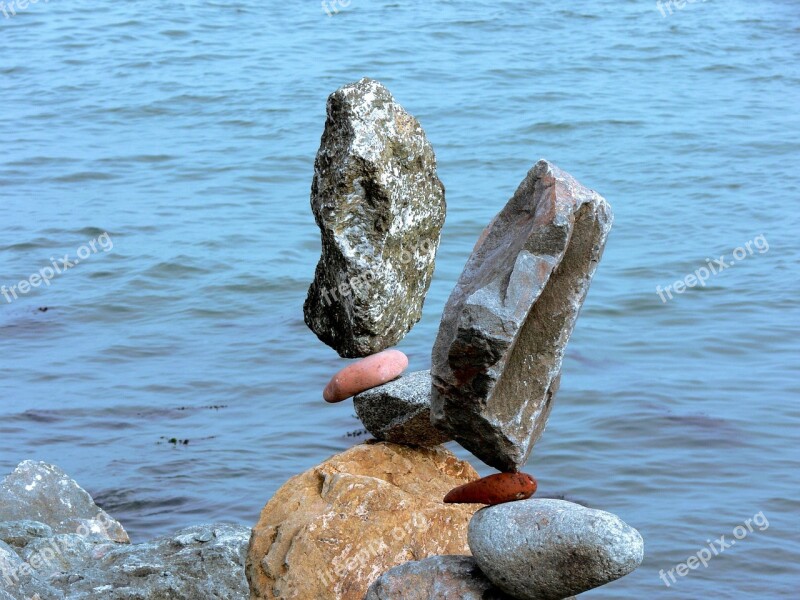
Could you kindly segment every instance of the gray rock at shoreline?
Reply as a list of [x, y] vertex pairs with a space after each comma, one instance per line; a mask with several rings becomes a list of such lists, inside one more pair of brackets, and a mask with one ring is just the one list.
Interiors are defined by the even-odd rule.
[[558, 386], [564, 351], [600, 258], [613, 220], [610, 207], [602, 197], [547, 161], [539, 161], [530, 171], [509, 202], [484, 231], [446, 305], [432, 355], [432, 422], [486, 463], [502, 471], [515, 471], [523, 466], [546, 425]]
[[468, 532], [469, 547], [479, 568], [498, 588], [521, 600], [557, 600], [596, 588], [626, 575], [636, 569], [643, 560], [644, 544], [640, 533], [613, 514], [558, 500], [531, 499], [483, 508], [472, 517]]
[[81, 578], [71, 583], [62, 582], [69, 598], [79, 598], [81, 593], [103, 591], [103, 598], [118, 600], [137, 598], [144, 600], [174, 599], [179, 600], [195, 600], [199, 598], [217, 598], [244, 600], [250, 597], [244, 570], [244, 562], [250, 535], [250, 528], [236, 525], [214, 524], [185, 528], [171, 535], [158, 538], [146, 543], [95, 550], [96, 557], [85, 556], [82, 570], [76, 571]]
[[60, 600], [64, 598], [63, 592], [52, 586], [35, 571], [29, 564], [19, 557], [15, 550], [4, 541], [0, 541], [0, 600], [8, 598], [15, 600], [28, 600], [39, 595], [42, 600]]
[[[142, 544], [131, 544], [112, 540], [109, 534], [122, 529], [112, 518], [86, 518], [98, 509], [88, 494], [56, 467], [26, 461], [4, 482], [0, 526], [0, 599], [29, 600], [38, 594], [41, 599], [85, 600], [91, 598], [115, 600], [195, 600], [199, 598], [215, 598], [229, 600], [248, 600], [249, 592], [244, 566], [251, 531], [249, 527], [225, 524], [199, 525]], [[27, 519], [3, 520], [8, 517], [33, 514], [49, 520], [45, 522]], [[20, 484], [28, 494], [12, 493]], [[60, 488], [64, 490], [64, 496], [55, 493]], [[32, 505], [24, 504], [33, 497]]]
[[463, 600], [515, 600], [496, 588], [480, 571], [472, 557], [457, 555], [442, 555], [406, 563], [388, 570], [371, 585], [364, 600], [440, 600], [444, 599]]
[[311, 194], [311, 207], [322, 237], [322, 254], [304, 306], [305, 322], [318, 337], [344, 357], [354, 358], [374, 354], [399, 342], [419, 319], [434, 269], [434, 262], [445, 217], [444, 187], [437, 176], [434, 152], [419, 122], [396, 103], [389, 91], [377, 81], [366, 78], [338, 89], [328, 99], [326, 124], [317, 156]]
[[121, 524], [96, 505], [90, 495], [56, 466], [29, 460], [20, 463], [13, 472], [0, 483], [0, 522], [29, 520], [45, 523], [56, 533], [74, 533], [78, 530], [97, 533], [113, 541], [125, 543], [131, 541]]
[[408, 445], [433, 446], [447, 442], [452, 439], [431, 425], [430, 414], [431, 380], [430, 371], [420, 371], [405, 375], [386, 384], [371, 389], [354, 396], [354, 406], [358, 417], [370, 433], [379, 440]]

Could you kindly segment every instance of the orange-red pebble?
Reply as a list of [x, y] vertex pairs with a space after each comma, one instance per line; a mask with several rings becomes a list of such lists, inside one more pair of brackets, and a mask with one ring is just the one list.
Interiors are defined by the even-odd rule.
[[492, 505], [531, 498], [537, 488], [537, 481], [531, 476], [524, 473], [497, 473], [454, 488], [444, 498], [444, 503], [476, 503]]

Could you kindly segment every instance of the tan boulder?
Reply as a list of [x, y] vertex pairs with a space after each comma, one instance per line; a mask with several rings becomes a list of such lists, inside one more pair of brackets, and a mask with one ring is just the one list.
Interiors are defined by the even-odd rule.
[[469, 555], [467, 529], [471, 516], [481, 506], [472, 504], [445, 504], [441, 501], [451, 488], [479, 478], [474, 468], [442, 447], [420, 448], [377, 442], [358, 445], [289, 480], [266, 505], [252, 534], [246, 567], [252, 600], [270, 599], [331, 600], [363, 600], [370, 584], [388, 569], [406, 562], [444, 554]]

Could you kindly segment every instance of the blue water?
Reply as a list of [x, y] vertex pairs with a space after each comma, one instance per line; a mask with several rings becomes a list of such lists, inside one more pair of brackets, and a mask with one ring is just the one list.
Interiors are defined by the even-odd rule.
[[[58, 464], [83, 485], [140, 540], [200, 521], [225, 520], [251, 524], [274, 491], [290, 477], [361, 440], [350, 402], [332, 406], [321, 401], [321, 388], [344, 361], [315, 338], [302, 321], [302, 303], [319, 254], [319, 235], [309, 209], [309, 189], [329, 92], [364, 75], [381, 80], [422, 123], [435, 149], [447, 192], [448, 214], [434, 280], [421, 321], [401, 345], [415, 370], [427, 367], [442, 308], [481, 229], [504, 204], [535, 160], [545, 156], [606, 197], [615, 209], [616, 224], [570, 345], [554, 414], [526, 469], [539, 478], [541, 495], [559, 495], [619, 514], [646, 538], [646, 559], [640, 570], [586, 598], [797, 598], [800, 588], [799, 319], [797, 271], [799, 248], [800, 5], [792, 0], [690, 2], [663, 17], [654, 2], [599, 0], [573, 9], [556, 2], [353, 1], [328, 17], [318, 2], [264, 3], [251, 0], [104, 3], [52, 0], [0, 18], [0, 285], [12, 286], [106, 233], [111, 249], [84, 250], [85, 260], [9, 303], [0, 295], [0, 473], [29, 457]], [[761, 511], [770, 523], [667, 587], [659, 576]], [[698, 286], [662, 302], [655, 288], [663, 288], [760, 236], [768, 244]]]

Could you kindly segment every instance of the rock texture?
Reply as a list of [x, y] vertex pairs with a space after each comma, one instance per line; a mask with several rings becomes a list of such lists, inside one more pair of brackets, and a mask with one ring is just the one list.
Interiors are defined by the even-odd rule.
[[467, 554], [466, 527], [477, 505], [445, 505], [440, 500], [451, 487], [478, 478], [473, 468], [441, 447], [430, 449], [409, 447], [379, 442], [358, 445], [289, 480], [266, 505], [253, 532], [246, 567], [252, 600], [267, 599], [362, 600], [370, 584], [389, 568], [406, 562], [440, 554]]
[[0, 521], [12, 521], [29, 520], [48, 524], [56, 534], [65, 533], [75, 533], [80, 528], [103, 535], [110, 540], [120, 542], [130, 542], [129, 538], [121, 524], [96, 505], [88, 493], [56, 466], [28, 460], [20, 463], [12, 473], [5, 478], [0, 486]]
[[446, 305], [432, 356], [432, 422], [486, 463], [502, 471], [517, 471], [526, 461], [533, 446], [544, 430], [558, 385], [564, 351], [602, 252], [612, 223], [612, 212], [605, 200], [547, 161], [539, 161], [486, 231], [470, 257], [459, 280]]
[[444, 188], [437, 176], [434, 152], [419, 122], [396, 103], [389, 91], [377, 81], [365, 78], [336, 90], [328, 99], [326, 124], [317, 156], [311, 194], [311, 206], [322, 237], [322, 254], [304, 306], [305, 322], [318, 337], [344, 357], [361, 357], [375, 353], [398, 343], [420, 318], [423, 304], [433, 274], [435, 257], [445, 216]]
[[378, 439], [400, 444], [423, 446], [433, 446], [447, 442], [452, 439], [431, 425], [430, 414], [431, 382], [430, 371], [419, 371], [407, 375], [388, 383], [359, 394], [354, 399], [354, 405], [357, 415], [369, 433]]
[[643, 557], [643, 541], [641, 535], [615, 515], [559, 500], [531, 499], [484, 508], [476, 513], [469, 526], [469, 544], [473, 555], [482, 572], [500, 589], [520, 600], [557, 600], [601, 586], [630, 573], [641, 564]]
[[89, 494], [57, 467], [25, 460], [0, 486], [0, 600], [86, 600], [96, 598], [112, 600], [196, 600], [200, 598], [216, 598], [222, 600], [245, 600], [249, 597], [244, 565], [251, 530], [247, 527], [222, 524], [195, 526], [143, 544], [130, 544], [120, 524], [98, 508]]
[[86, 536], [74, 533], [45, 537], [41, 534], [48, 529], [47, 525], [28, 521], [25, 526], [31, 531], [27, 539], [15, 534], [13, 546], [0, 541], [0, 568], [4, 577], [0, 582], [0, 589], [18, 599], [34, 597], [38, 593], [41, 599], [56, 599], [75, 600], [93, 598], [113, 600], [196, 600], [200, 598], [214, 598], [230, 600], [245, 600], [249, 597], [244, 565], [250, 529], [242, 526], [219, 524], [186, 528], [171, 535], [140, 544], [119, 544], [94, 535]]
[[385, 573], [371, 585], [364, 600], [515, 600], [498, 589], [481, 573], [473, 559], [468, 556], [447, 555], [432, 557], [418, 561], [409, 562], [391, 569]]

